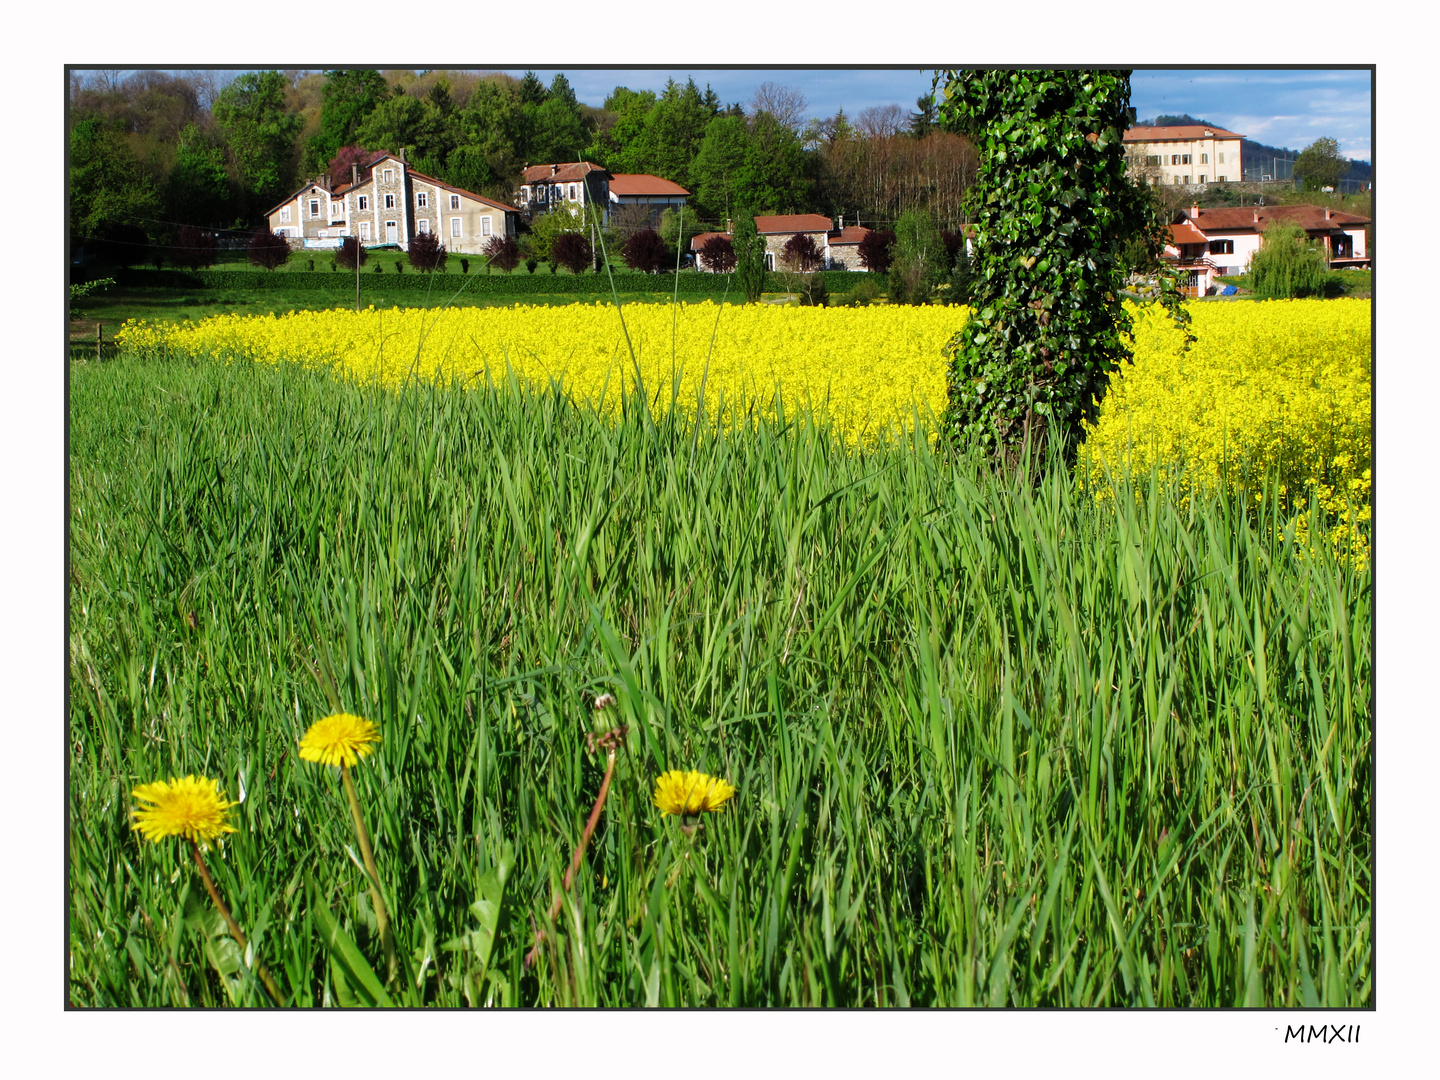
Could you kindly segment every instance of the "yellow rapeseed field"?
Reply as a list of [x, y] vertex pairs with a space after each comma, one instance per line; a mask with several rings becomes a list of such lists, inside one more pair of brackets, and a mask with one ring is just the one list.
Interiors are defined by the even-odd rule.
[[[629, 306], [621, 317], [610, 303], [431, 310], [301, 311], [282, 316], [220, 316], [189, 324], [128, 323], [118, 336], [127, 345], [233, 358], [334, 365], [357, 378], [394, 386], [407, 381], [504, 379], [507, 369], [525, 381], [562, 384], [576, 398], [613, 411], [635, 378], [632, 346], [648, 396], [666, 406], [678, 378], [678, 404], [692, 409], [701, 389], [712, 416], [755, 404], [768, 412], [778, 391], [787, 405], [810, 404], [851, 444], [866, 444], [944, 412], [946, 379], [940, 350], [968, 315], [965, 308], [890, 306], [835, 309], [705, 303]], [[1196, 345], [1182, 354], [1180, 335], [1157, 308], [1135, 311], [1135, 361], [1115, 376], [1085, 450], [1092, 477], [1119, 468], [1174, 477], [1183, 491], [1230, 486], [1273, 473], [1291, 496], [1315, 489], [1332, 523], [1368, 520], [1370, 474], [1371, 303], [1362, 299], [1191, 304]]]
[[679, 381], [678, 405], [693, 409], [703, 379], [706, 408], [712, 415], [756, 402], [764, 409], [779, 389], [787, 405], [809, 403], [852, 444], [873, 443], [886, 431], [913, 428], [915, 411], [942, 414], [945, 402], [945, 379], [939, 351], [969, 314], [957, 307], [802, 308], [773, 305], [729, 305], [708, 301], [675, 305], [639, 304], [624, 308], [624, 328], [612, 303], [429, 310], [301, 311], [282, 316], [218, 316], [189, 325], [127, 324], [117, 337], [130, 346], [162, 345], [187, 353], [338, 365], [356, 377], [394, 386], [408, 380], [505, 379], [507, 368], [525, 381], [562, 383], [574, 398], [618, 410], [622, 389], [634, 387], [635, 373], [626, 328], [648, 397], [668, 405], [676, 377]]

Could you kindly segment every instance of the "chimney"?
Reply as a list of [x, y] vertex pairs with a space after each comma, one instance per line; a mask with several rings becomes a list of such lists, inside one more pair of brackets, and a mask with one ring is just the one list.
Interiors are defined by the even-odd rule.
[[1259, 219], [1258, 209], [1252, 210], [1253, 218], [1253, 222], [1258, 225]]
[[1193, 204], [1189, 211], [1189, 217], [1192, 219], [1197, 219], [1200, 212], [1198, 204]]
[[406, 148], [403, 146], [401, 146], [399, 152], [399, 157], [402, 164], [406, 164]]
[[733, 232], [732, 225], [732, 219], [727, 218], [725, 224], [725, 230], [726, 234], [730, 234]]
[[1325, 218], [1327, 221], [1331, 220], [1332, 215], [1330, 207], [1326, 207], [1325, 212]]
[[552, 164], [552, 176], [558, 174], [559, 164]]
[[351, 180], [352, 186], [358, 186], [359, 182], [359, 174], [360, 168], [357, 163], [352, 163], [351, 170]]

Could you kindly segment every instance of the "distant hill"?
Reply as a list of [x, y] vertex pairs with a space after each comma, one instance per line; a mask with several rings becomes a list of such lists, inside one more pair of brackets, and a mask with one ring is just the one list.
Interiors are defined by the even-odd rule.
[[[1244, 138], [1241, 145], [1244, 179], [1258, 181], [1262, 175], [1277, 176], [1281, 179], [1291, 178], [1290, 166], [1300, 154], [1300, 150], [1276, 147]], [[1200, 125], [1226, 127], [1186, 114], [1174, 115], [1162, 114], [1150, 119], [1137, 119], [1136, 126], [1165, 126]], [[1349, 169], [1342, 179], [1368, 183], [1372, 178], [1371, 162], [1351, 160]]]

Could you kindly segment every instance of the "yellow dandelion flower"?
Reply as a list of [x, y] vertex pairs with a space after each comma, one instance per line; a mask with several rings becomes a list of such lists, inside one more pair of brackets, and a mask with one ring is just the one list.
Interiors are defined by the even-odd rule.
[[352, 766], [375, 749], [371, 744], [379, 742], [381, 737], [377, 726], [369, 720], [347, 713], [328, 716], [312, 724], [300, 742], [299, 757], [304, 760], [335, 766]]
[[671, 770], [659, 776], [654, 794], [654, 805], [661, 809], [662, 815], [673, 814], [685, 816], [696, 816], [703, 813], [723, 809], [723, 804], [736, 793], [736, 789], [725, 780], [694, 771]]
[[218, 781], [192, 775], [184, 778], [141, 785], [132, 791], [132, 797], [150, 805], [132, 809], [133, 829], [139, 830], [146, 839], [157, 843], [166, 836], [179, 836], [198, 842], [208, 842], [227, 832], [238, 831], [227, 822], [227, 811], [238, 803], [225, 800]]

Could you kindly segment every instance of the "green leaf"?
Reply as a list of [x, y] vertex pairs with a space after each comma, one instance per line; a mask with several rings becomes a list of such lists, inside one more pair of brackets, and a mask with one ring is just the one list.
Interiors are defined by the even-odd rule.
[[322, 942], [329, 952], [336, 971], [343, 976], [343, 981], [355, 992], [360, 1004], [369, 1007], [391, 1007], [393, 1003], [381, 982], [355, 943], [318, 896], [312, 896], [311, 911], [321, 935]]

